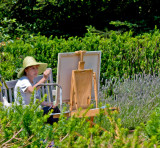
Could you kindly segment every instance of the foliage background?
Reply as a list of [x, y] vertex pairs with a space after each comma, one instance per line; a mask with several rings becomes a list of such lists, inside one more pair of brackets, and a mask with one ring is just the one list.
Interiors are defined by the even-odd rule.
[[160, 8], [159, 10], [160, 1], [156, 0], [115, 0], [93, 0], [95, 1], [87, 0], [26, 0], [1, 0], [0, 5], [0, 25], [4, 26], [3, 21], [6, 17], [8, 20], [13, 19], [17, 20], [9, 26], [9, 32], [14, 36], [18, 30], [14, 30], [16, 29], [18, 24], [18, 29], [22, 27], [30, 33], [40, 33], [48, 37], [51, 35], [56, 36], [62, 36], [62, 35], [66, 37], [71, 36], [83, 36], [86, 31], [86, 26], [92, 25], [98, 30], [120, 30], [124, 31], [132, 29], [134, 30], [136, 34], [154, 29], [156, 24], [159, 28], [160, 16]]
[[[79, 50], [95, 51], [99, 49], [102, 53], [101, 66], [101, 96], [105, 103], [109, 103], [114, 106], [119, 106], [121, 110], [120, 114], [105, 116], [101, 113], [95, 120], [97, 124], [91, 128], [86, 122], [85, 118], [80, 119], [72, 118], [68, 120], [62, 116], [60, 122], [53, 127], [44, 124], [46, 117], [43, 117], [40, 110], [35, 111], [36, 106], [32, 104], [23, 110], [23, 106], [16, 106], [6, 109], [0, 103], [0, 145], [17, 147], [26, 145], [32, 147], [48, 146], [54, 138], [55, 144], [59, 146], [75, 146], [80, 145], [83, 147], [96, 147], [100, 146], [113, 147], [155, 147], [159, 145], [159, 113], [159, 86], [157, 82], [159, 82], [160, 35], [159, 31], [160, 15], [159, 10], [160, 1], [156, 0], [93, 0], [20, 0], [0, 0], [0, 73], [5, 80], [17, 79], [17, 73], [22, 66], [22, 62], [25, 56], [29, 55], [33, 56], [39, 61], [48, 63], [53, 70], [54, 81], [56, 81], [57, 63], [58, 52], [73, 52]], [[136, 129], [132, 136], [130, 136], [127, 129]], [[106, 129], [101, 131], [100, 125]], [[44, 138], [49, 140], [44, 144]], [[118, 118], [122, 118], [122, 122]], [[13, 108], [17, 109], [16, 112]]]

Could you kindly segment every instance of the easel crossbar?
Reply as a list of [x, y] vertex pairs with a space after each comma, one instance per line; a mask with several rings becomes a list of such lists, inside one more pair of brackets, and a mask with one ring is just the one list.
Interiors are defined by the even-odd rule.
[[[87, 111], [87, 112], [86, 114], [86, 109], [83, 109], [80, 111], [75, 110], [66, 112], [63, 113], [65, 117], [69, 117], [73, 116], [81, 118], [82, 117], [93, 117], [99, 114], [100, 110], [104, 110], [106, 112], [104, 112], [107, 116], [107, 113], [106, 108], [93, 108], [95, 109], [91, 109]], [[51, 116], [52, 114], [53, 118], [59, 118], [61, 114], [62, 113], [52, 113]], [[113, 111], [118, 110], [116, 111], [120, 110], [116, 107], [112, 107], [108, 109], [111, 111]]]

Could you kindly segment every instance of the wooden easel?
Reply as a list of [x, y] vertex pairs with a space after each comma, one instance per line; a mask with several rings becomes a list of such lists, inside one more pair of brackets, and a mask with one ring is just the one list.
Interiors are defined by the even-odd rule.
[[95, 98], [96, 104], [96, 109], [97, 107], [98, 102], [97, 93], [97, 89], [96, 76], [95, 71], [94, 73], [92, 69], [84, 69], [84, 66], [85, 62], [83, 60], [83, 55], [87, 52], [85, 51], [77, 51], [76, 54], [80, 55], [80, 60], [78, 64], [78, 70], [72, 70], [71, 84], [70, 97], [70, 111], [75, 110], [77, 110], [80, 106], [83, 109], [85, 109], [89, 107], [91, 100], [92, 83], [92, 79], [93, 77], [94, 85]]
[[[98, 94], [96, 77], [96, 73], [91, 69], [84, 69], [84, 66], [85, 62], [83, 61], [83, 57], [86, 52], [87, 51], [76, 51], [75, 53], [80, 56], [80, 60], [78, 64], [78, 69], [76, 70], [72, 70], [71, 82], [70, 95], [70, 102], [67, 103], [70, 105], [70, 111], [64, 113], [64, 116], [69, 117], [74, 115], [77, 117], [83, 117], [83, 116], [86, 111], [86, 110], [90, 105], [91, 101], [92, 85], [92, 80], [94, 83], [94, 91], [96, 104], [96, 108], [88, 110], [88, 112], [84, 115], [90, 118], [91, 116], [90, 121], [93, 121], [94, 117], [98, 114], [99, 114], [100, 108], [98, 108]], [[61, 113], [53, 114], [53, 118], [59, 118], [60, 114]], [[118, 108], [114, 107], [111, 108], [111, 111], [118, 110]], [[78, 108], [82, 108], [83, 109], [79, 112]], [[106, 110], [105, 113], [106, 114], [107, 114]], [[104, 110], [106, 109], [104, 108], [103, 108]]]

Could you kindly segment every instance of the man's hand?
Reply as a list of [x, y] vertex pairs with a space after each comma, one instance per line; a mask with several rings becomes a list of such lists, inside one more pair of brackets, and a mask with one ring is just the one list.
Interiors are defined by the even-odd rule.
[[47, 80], [49, 75], [51, 72], [51, 71], [52, 70], [48, 69], [44, 71], [43, 76], [45, 79], [46, 80]]

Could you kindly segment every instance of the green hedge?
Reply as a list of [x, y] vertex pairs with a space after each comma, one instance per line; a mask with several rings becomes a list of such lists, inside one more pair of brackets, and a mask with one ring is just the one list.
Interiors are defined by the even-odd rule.
[[0, 47], [1, 51], [0, 62], [1, 60], [0, 72], [5, 79], [16, 79], [16, 73], [22, 65], [22, 60], [23, 62], [24, 57], [30, 55], [35, 57], [37, 61], [46, 62], [50, 65], [47, 65], [52, 68], [54, 77], [56, 80], [57, 61], [58, 53], [65, 52], [72, 52], [80, 50], [92, 51], [96, 51], [98, 50], [102, 51], [101, 68], [101, 79], [108, 79], [114, 77], [128, 77], [131, 75], [143, 72], [147, 73], [151, 72], [152, 73], [158, 73], [160, 64], [159, 60], [160, 56], [160, 34], [158, 29], [156, 29], [150, 33], [145, 33], [141, 35], [133, 37], [133, 32], [126, 32], [122, 34], [113, 31], [109, 32], [109, 36], [106, 38], [100, 35], [93, 33], [91, 33], [89, 29], [85, 37], [71, 37], [67, 39], [63, 38], [64, 37], [58, 38], [59, 37], [51, 38], [53, 37], [48, 38], [44, 36], [38, 35], [40, 36], [32, 36], [25, 38], [24, 37], [18, 40], [9, 41], [5, 46]]

